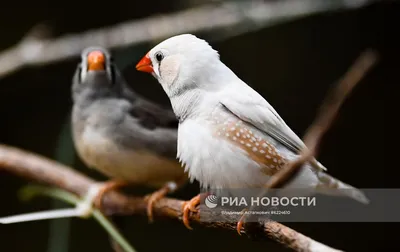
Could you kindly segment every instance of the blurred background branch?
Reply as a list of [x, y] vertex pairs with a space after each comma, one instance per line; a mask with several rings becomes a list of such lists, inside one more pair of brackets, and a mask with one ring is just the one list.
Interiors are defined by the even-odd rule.
[[84, 47], [95, 45], [103, 46], [110, 49], [118, 47], [130, 46], [147, 42], [157, 41], [179, 33], [206, 32], [218, 33], [217, 37], [213, 36], [214, 40], [229, 37], [256, 30], [279, 23], [318, 13], [350, 9], [362, 7], [377, 1], [378, 0], [294, 0], [272, 1], [238, 1], [218, 2], [211, 4], [204, 4], [171, 14], [154, 16], [140, 20], [135, 20], [103, 28], [90, 30], [79, 34], [71, 34], [52, 39], [48, 39], [50, 27], [46, 27], [42, 24], [33, 28], [20, 42], [0, 54], [0, 77], [10, 74], [25, 66], [34, 65], [43, 65], [77, 56]]
[[[271, 178], [267, 184], [266, 188], [280, 188], [289, 182], [297, 173], [304, 163], [309, 161], [313, 157], [315, 157], [321, 144], [321, 141], [324, 136], [331, 127], [335, 119], [338, 115], [340, 108], [345, 100], [360, 81], [376, 63], [379, 59], [377, 52], [369, 49], [359, 56], [359, 57], [340, 80], [335, 88], [334, 88], [321, 106], [317, 117], [311, 125], [303, 138], [304, 143], [307, 147], [296, 161], [290, 163], [283, 169], [282, 169]], [[264, 195], [268, 192], [266, 190], [260, 195]]]

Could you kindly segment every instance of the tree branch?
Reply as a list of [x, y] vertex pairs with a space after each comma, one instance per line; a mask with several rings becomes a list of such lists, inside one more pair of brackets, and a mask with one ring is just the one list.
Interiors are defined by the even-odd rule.
[[[10, 172], [27, 179], [58, 187], [75, 194], [81, 197], [85, 196], [89, 188], [97, 182], [77, 172], [66, 166], [42, 156], [13, 147], [0, 144], [0, 171], [2, 170]], [[269, 221], [264, 223], [260, 236], [267, 237], [296, 251], [337, 251], [326, 246], [292, 229], [274, 221]], [[136, 214], [147, 215], [147, 203], [142, 197], [129, 197], [117, 192], [112, 191], [104, 195], [103, 205], [103, 211], [110, 215], [131, 215]], [[163, 198], [154, 204], [154, 215], [160, 217], [165, 217], [182, 221], [182, 207], [185, 201], [169, 198]], [[227, 216], [226, 222], [217, 222], [213, 223], [201, 222], [199, 213], [193, 213], [190, 217], [191, 223], [199, 224], [206, 227], [227, 229], [232, 231], [236, 230], [235, 218]], [[211, 210], [202, 211], [203, 216], [209, 215], [213, 214]]]
[[41, 37], [35, 37], [30, 33], [14, 46], [0, 53], [0, 77], [13, 73], [23, 67], [33, 65], [44, 65], [80, 55], [82, 49], [86, 47], [96, 45], [105, 47], [110, 49], [125, 46], [131, 46], [146, 42], [157, 41], [180, 33], [205, 32], [231, 28], [220, 34], [225, 38], [252, 31], [286, 21], [291, 20], [305, 16], [324, 12], [357, 8], [376, 2], [378, 0], [361, 0], [357, 1], [351, 0], [331, 1], [309, 0], [287, 0], [270, 2], [257, 0], [258, 1], [229, 1], [224, 3], [203, 5], [171, 14], [151, 17], [140, 20], [127, 22], [104, 28], [91, 30], [78, 34], [71, 34], [52, 39], [48, 39]]

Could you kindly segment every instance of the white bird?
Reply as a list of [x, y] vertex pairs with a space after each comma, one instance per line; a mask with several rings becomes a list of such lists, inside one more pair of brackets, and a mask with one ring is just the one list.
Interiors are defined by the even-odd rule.
[[[269, 103], [259, 94], [244, 82], [220, 60], [219, 54], [206, 41], [189, 34], [182, 34], [163, 41], [150, 50], [136, 66], [137, 70], [151, 73], [159, 82], [170, 99], [174, 112], [179, 119], [177, 156], [188, 172], [190, 179], [197, 179], [203, 188], [221, 189], [236, 188], [262, 188], [270, 178], [288, 162], [297, 158], [300, 151], [306, 147], [302, 140], [294, 133]], [[342, 196], [347, 196], [363, 203], [368, 203], [366, 196], [359, 190], [327, 174], [324, 166], [314, 159], [302, 166], [298, 175], [284, 187], [287, 188], [308, 189], [313, 193], [321, 193]], [[185, 217], [199, 202], [199, 195], [185, 205]], [[185, 225], [190, 228], [186, 217]]]

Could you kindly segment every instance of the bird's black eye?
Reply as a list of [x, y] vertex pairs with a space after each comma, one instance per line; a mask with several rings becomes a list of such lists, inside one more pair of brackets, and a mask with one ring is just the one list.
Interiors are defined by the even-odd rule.
[[157, 52], [155, 55], [156, 60], [159, 62], [161, 62], [161, 61], [164, 57], [163, 53], [161, 52]]

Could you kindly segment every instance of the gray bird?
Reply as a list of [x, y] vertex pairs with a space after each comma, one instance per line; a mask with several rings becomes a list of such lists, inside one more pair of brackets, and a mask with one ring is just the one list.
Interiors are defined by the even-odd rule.
[[176, 158], [177, 144], [177, 128], [178, 122], [173, 111], [162, 107], [140, 96], [130, 89], [113, 61], [111, 54], [106, 49], [99, 47], [90, 47], [83, 50], [80, 61], [73, 78], [72, 93], [73, 103], [72, 120], [73, 140], [79, 156], [86, 165], [99, 171], [113, 179], [104, 183], [96, 198], [97, 205], [101, 205], [101, 200], [104, 192], [120, 186], [131, 185], [141, 185], [159, 189], [148, 197], [148, 212], [149, 220], [152, 220], [152, 207], [154, 202], [183, 185], [187, 180], [187, 176]]

